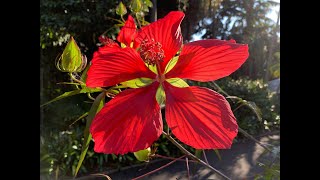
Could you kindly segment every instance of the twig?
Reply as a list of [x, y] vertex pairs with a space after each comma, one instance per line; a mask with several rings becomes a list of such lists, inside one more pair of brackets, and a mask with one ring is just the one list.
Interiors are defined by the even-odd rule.
[[183, 147], [169, 135], [165, 132], [163, 130], [163, 133], [168, 140], [169, 140], [184, 153], [188, 156], [197, 161], [201, 164], [205, 166], [214, 172], [215, 172], [226, 179], [231, 180], [231, 179], [216, 169], [211, 166], [200, 159], [198, 158]]
[[[157, 157], [165, 159], [176, 160], [177, 159], [179, 161], [186, 161], [184, 160], [171, 157], [164, 156], [156, 154], [155, 153], [154, 157]], [[198, 163], [198, 161], [193, 160], [189, 160], [189, 162], [193, 162]]]
[[209, 164], [209, 163], [206, 156], [205, 151], [206, 150], [201, 150], [203, 151], [203, 155], [206, 163]]
[[132, 180], [136, 180], [144, 177], [151, 174], [164, 168], [172, 164], [178, 160], [179, 159], [181, 159], [187, 155], [184, 155], [180, 157], [179, 158], [172, 161], [156, 169], [145, 174], [138, 177], [132, 179]]
[[259, 141], [253, 137], [253, 136], [249, 134], [241, 128], [239, 126], [239, 132], [243, 133], [243, 134], [249, 138], [254, 141], [261, 146], [267, 150], [267, 151], [272, 152], [272, 150], [268, 148], [268, 147], [264, 145]]
[[186, 159], [186, 164], [187, 170], [188, 180], [190, 180], [190, 174], [189, 170], [188, 157], [184, 158]]
[[142, 27], [139, 19], [137, 13], [135, 13], [135, 18], [136, 16], [137, 23], [139, 27], [140, 30], [141, 28]]

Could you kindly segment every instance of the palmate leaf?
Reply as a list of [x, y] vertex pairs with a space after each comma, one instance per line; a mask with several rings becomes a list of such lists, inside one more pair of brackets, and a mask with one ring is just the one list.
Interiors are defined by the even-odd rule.
[[100, 111], [104, 105], [105, 92], [101, 92], [96, 98], [92, 106], [91, 107], [89, 112], [87, 118], [86, 126], [84, 132], [84, 140], [82, 146], [81, 154], [75, 171], [74, 177], [76, 176], [81, 166], [87, 152], [92, 136], [90, 133], [89, 129], [93, 119], [95, 117], [96, 113]]
[[42, 107], [53, 102], [60, 100], [64, 98], [79, 94], [84, 93], [89, 93], [100, 92], [103, 90], [100, 88], [91, 88], [85, 87], [82, 89], [80, 89], [72, 91], [66, 92], [59, 96], [39, 106]]

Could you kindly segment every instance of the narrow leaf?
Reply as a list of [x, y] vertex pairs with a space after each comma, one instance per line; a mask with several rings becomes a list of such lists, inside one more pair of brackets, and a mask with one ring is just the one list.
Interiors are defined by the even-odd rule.
[[89, 88], [85, 87], [85, 88], [72, 91], [66, 92], [59, 96], [39, 106], [42, 107], [46, 105], [61, 99], [75, 95], [83, 93], [91, 93], [96, 92], [100, 92], [103, 90], [100, 88]]
[[81, 119], [87, 116], [88, 114], [88, 112], [85, 113], [78, 118], [72, 123], [68, 126], [71, 126]]
[[94, 117], [95, 117], [96, 113], [103, 107], [104, 103], [105, 92], [101, 92], [96, 98], [88, 114], [87, 119], [86, 126], [84, 132], [84, 139], [83, 143], [80, 157], [76, 169], [74, 176], [76, 177], [77, 174], [81, 166], [87, 152], [89, 145], [90, 142], [92, 138], [92, 136], [89, 131], [90, 126]]

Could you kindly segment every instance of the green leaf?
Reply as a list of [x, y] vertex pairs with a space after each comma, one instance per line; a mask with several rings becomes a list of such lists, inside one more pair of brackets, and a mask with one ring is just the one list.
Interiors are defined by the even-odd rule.
[[138, 88], [146, 86], [152, 83], [153, 81], [153, 79], [147, 78], [138, 78], [134, 79], [120, 83], [124, 86], [132, 88]]
[[216, 149], [214, 149], [214, 150], [220, 161], [222, 160], [220, 159], [222, 159], [220, 154], [218, 150]]
[[176, 87], [182, 88], [187, 87], [189, 87], [189, 85], [183, 80], [179, 78], [169, 78], [171, 79], [166, 79], [167, 82]]
[[165, 92], [162, 86], [163, 85], [160, 85], [157, 90], [156, 95], [156, 99], [158, 103], [160, 106], [164, 104], [165, 100], [165, 96], [166, 98], [165, 93]]
[[79, 72], [84, 69], [83, 68], [84, 64], [86, 65], [86, 61], [82, 55], [80, 49], [76, 43], [73, 37], [71, 37], [63, 52], [61, 56], [58, 60], [56, 64], [57, 69], [63, 72]]
[[167, 73], [175, 66], [179, 58], [179, 56], [176, 56], [174, 57], [170, 60], [166, 66], [164, 74], [165, 73], [166, 74]]
[[120, 15], [121, 16], [125, 15], [127, 12], [127, 10], [125, 6], [122, 2], [121, 0], [120, 2], [116, 9], [116, 14]]
[[140, 161], [147, 161], [149, 160], [149, 156], [151, 153], [151, 148], [149, 147], [146, 149], [142, 150], [135, 152], [134, 151], [134, 156]]
[[46, 105], [61, 99], [75, 95], [83, 93], [91, 93], [96, 92], [100, 92], [103, 90], [100, 88], [91, 88], [85, 87], [85, 88], [72, 91], [66, 92], [63, 94], [45, 103], [39, 106], [42, 107]]
[[90, 142], [92, 138], [92, 136], [89, 131], [90, 126], [94, 117], [95, 117], [96, 113], [100, 111], [104, 105], [105, 92], [101, 92], [96, 98], [94, 102], [89, 111], [87, 118], [86, 126], [84, 132], [84, 139], [82, 147], [81, 153], [76, 169], [74, 176], [75, 178], [81, 166], [87, 152], [89, 145]]
[[142, 8], [142, 5], [141, 0], [132, 0], [131, 3], [131, 11], [135, 13], [140, 12]]

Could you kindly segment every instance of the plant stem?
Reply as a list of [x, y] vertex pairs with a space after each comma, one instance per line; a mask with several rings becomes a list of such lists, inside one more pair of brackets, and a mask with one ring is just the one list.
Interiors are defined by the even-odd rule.
[[80, 84], [85, 84], [85, 83], [75, 78], [72, 73], [69, 73], [70, 76], [72, 80]]
[[209, 164], [209, 163], [206, 156], [205, 151], [206, 150], [201, 150], [203, 151], [203, 155], [206, 163]]
[[261, 143], [261, 142], [256, 139], [251, 135], [249, 134], [241, 128], [239, 126], [239, 132], [243, 133], [243, 134], [249, 138], [254, 141], [261, 146], [267, 150], [267, 151], [272, 152], [272, 150], [266, 146]]
[[139, 27], [140, 30], [141, 28], [142, 27], [139, 19], [137, 15], [137, 13], [135, 13], [135, 18], [136, 16], [137, 23]]
[[160, 170], [172, 164], [178, 160], [179, 159], [181, 159], [187, 155], [184, 155], [180, 157], [162, 166], [154, 170], [140, 176], [132, 179], [132, 180], [136, 180], [144, 177]]
[[201, 164], [205, 166], [214, 172], [218, 174], [226, 179], [231, 180], [231, 179], [216, 169], [214, 168], [210, 165], [206, 163], [200, 159], [198, 158], [183, 147], [169, 135], [165, 132], [163, 130], [163, 133], [168, 140], [169, 140], [184, 153], [191, 158], [197, 161]]
[[187, 169], [188, 180], [190, 180], [190, 174], [189, 170], [188, 157], [185, 157], [186, 161], [186, 165]]
[[[179, 161], [186, 161], [184, 160], [171, 157], [164, 156], [156, 154], [155, 153], [154, 157], [157, 157], [165, 159], [176, 160], [177, 159]], [[189, 162], [193, 162], [197, 163], [199, 161], [192, 160], [188, 160]]]

